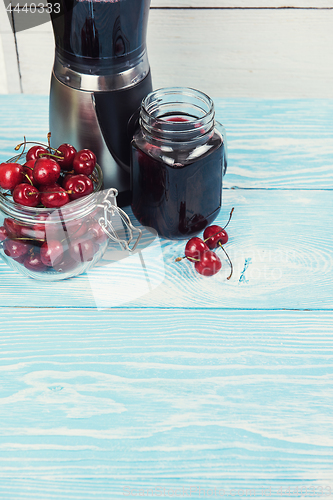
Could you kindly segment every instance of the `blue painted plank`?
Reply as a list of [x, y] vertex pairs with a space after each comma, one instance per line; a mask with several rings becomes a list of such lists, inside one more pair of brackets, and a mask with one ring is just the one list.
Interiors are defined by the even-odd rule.
[[223, 262], [222, 270], [214, 277], [203, 277], [196, 273], [190, 261], [175, 262], [176, 257], [184, 255], [185, 241], [158, 240], [144, 250], [145, 238], [142, 247], [141, 256], [128, 257], [118, 262], [114, 260], [112, 245], [103, 262], [103, 266], [77, 278], [58, 283], [42, 283], [22, 276], [13, 271], [4, 263], [0, 263], [0, 293], [2, 306], [97, 308], [102, 307], [241, 308], [333, 309], [333, 235], [329, 229], [332, 225], [333, 199], [331, 191], [269, 190], [224, 190], [223, 208], [217, 220], [220, 225], [225, 225], [231, 207], [235, 207], [232, 221], [228, 227], [229, 241], [225, 247], [233, 263], [234, 273], [229, 282], [226, 278], [231, 270], [221, 250], [217, 250]]
[[[216, 117], [226, 126], [229, 148], [229, 168], [224, 183], [225, 187], [304, 189], [333, 189], [333, 100], [327, 99], [274, 100], [252, 99], [215, 99]], [[45, 142], [48, 129], [48, 96], [8, 95], [0, 95], [0, 163], [14, 154], [13, 149], [26, 135], [27, 139]]]
[[[124, 488], [182, 487], [223, 488], [227, 491], [223, 498], [231, 499], [230, 489], [256, 488], [256, 498], [261, 498], [261, 487], [272, 488], [271, 497], [277, 499], [279, 486], [306, 486], [311, 497], [311, 487], [332, 486], [333, 450], [332, 403], [333, 359], [332, 312], [313, 312], [213, 311], [205, 309], [194, 311], [145, 310], [79, 311], [42, 309], [38, 311], [9, 308], [1, 311], [0, 348], [0, 497], [6, 499], [98, 499], [123, 498]], [[190, 498], [203, 498], [193, 490]]]
[[20, 95], [0, 95], [0, 162], [6, 161], [9, 158], [17, 154], [14, 150], [15, 146], [23, 141], [25, 135], [27, 140], [47, 143], [47, 134], [49, 130], [48, 117], [48, 96], [27, 96], [22, 94]]
[[303, 99], [267, 100], [259, 99], [228, 100], [216, 99], [217, 118], [225, 124], [229, 141], [230, 159], [230, 168], [225, 178], [224, 187], [283, 189], [333, 189], [333, 99]]
[[[222, 498], [244, 497], [247, 488], [255, 488], [255, 498], [288, 496], [288, 485], [300, 488], [309, 496], [321, 496], [321, 487], [332, 488], [333, 443], [332, 428], [332, 312], [231, 311], [227, 308], [302, 308], [332, 309], [332, 197], [330, 191], [307, 191], [308, 187], [332, 188], [325, 164], [330, 154], [330, 101], [318, 101], [320, 112], [315, 134], [324, 136], [320, 157], [296, 153], [304, 167], [318, 161], [316, 171], [299, 169], [291, 154], [275, 164], [271, 161], [289, 134], [297, 139], [306, 131], [302, 119], [316, 116], [313, 101], [290, 102], [290, 128], [282, 126], [287, 103], [259, 102], [223, 101], [221, 109], [242, 169], [228, 172], [231, 187], [233, 179], [249, 188], [254, 177], [261, 187], [295, 187], [294, 191], [224, 190], [224, 207], [217, 223], [224, 223], [232, 206], [236, 206], [227, 247], [235, 267], [234, 279], [227, 283], [228, 267], [226, 261], [219, 276], [205, 279], [195, 274], [189, 262], [174, 263], [174, 258], [182, 254], [185, 242], [157, 241], [147, 254], [145, 271], [125, 261], [115, 270], [113, 253], [108, 252], [103, 273], [49, 285], [22, 278], [1, 263], [0, 268], [0, 497], [6, 499], [121, 499], [129, 489], [142, 497], [148, 488], [185, 488], [197, 500], [216, 487], [224, 491]], [[13, 99], [26, 109], [42, 109], [35, 122], [37, 136], [47, 124], [46, 98]], [[11, 119], [1, 117], [3, 142], [14, 129], [26, 134], [24, 117], [14, 114]], [[253, 118], [258, 138], [262, 132], [261, 153], [252, 152], [248, 177], [246, 159], [251, 149], [251, 119], [244, 121], [244, 110]], [[282, 143], [272, 141], [277, 114]], [[118, 306], [126, 309], [96, 310], [97, 306]], [[238, 132], [244, 139], [244, 152], [236, 141]], [[4, 99], [2, 110], [8, 113], [10, 100]], [[272, 156], [263, 154], [266, 139]], [[289, 186], [282, 185], [290, 176], [293, 180]]]

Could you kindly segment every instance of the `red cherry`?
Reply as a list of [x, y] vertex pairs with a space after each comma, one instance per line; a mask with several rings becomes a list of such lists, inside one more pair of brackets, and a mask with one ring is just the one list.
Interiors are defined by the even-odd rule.
[[36, 216], [35, 221], [36, 221], [33, 227], [36, 231], [41, 231], [45, 232], [45, 221], [48, 217], [48, 215], [44, 214], [40, 214]]
[[69, 190], [70, 182], [72, 178], [76, 176], [77, 175], [71, 174], [69, 174], [65, 176], [62, 182], [62, 186], [66, 191]]
[[46, 238], [45, 231], [38, 229], [37, 229], [34, 224], [33, 226], [28, 226], [22, 227], [21, 234], [21, 235], [24, 238], [37, 240], [36, 241], [37, 244], [41, 244], [45, 239]]
[[57, 185], [50, 185], [52, 186], [47, 186], [42, 190], [41, 195], [41, 202], [45, 207], [50, 208], [58, 208], [68, 203], [70, 199], [68, 194], [64, 189]]
[[73, 177], [74, 174], [66, 174], [63, 178], [61, 184], [64, 189], [65, 189], [65, 186], [67, 182], [68, 182], [71, 177]]
[[[31, 226], [22, 225], [17, 223], [14, 219], [6, 218], [4, 221], [4, 228], [10, 238], [32, 238], [37, 240], [41, 240], [45, 239], [45, 225], [39, 224], [35, 224]], [[37, 218], [41, 217], [40, 214]]]
[[46, 271], [47, 267], [42, 261], [39, 253], [35, 253], [29, 255], [24, 258], [23, 264], [27, 269], [38, 272], [42, 272]]
[[60, 175], [61, 169], [59, 164], [51, 158], [43, 157], [36, 161], [33, 170], [33, 178], [37, 185], [48, 185], [56, 182]]
[[211, 225], [206, 228], [203, 234], [203, 236], [204, 240], [210, 249], [218, 248], [219, 244], [224, 245], [228, 240], [228, 235], [226, 231], [221, 227], [217, 225]]
[[22, 264], [23, 264], [26, 257], [26, 255], [22, 255], [16, 258], [14, 258], [12, 259], [19, 263]]
[[77, 239], [72, 242], [69, 249], [70, 255], [75, 261], [80, 262], [86, 262], [92, 260], [98, 248], [91, 239]]
[[39, 158], [41, 154], [48, 154], [48, 152], [44, 147], [37, 145], [32, 147], [27, 151], [26, 158], [27, 161], [31, 160], [35, 160]]
[[[31, 226], [31, 237], [40, 240], [47, 239], [49, 240], [62, 239], [63, 235], [63, 228], [61, 223], [52, 223], [52, 218], [45, 214], [39, 214], [36, 218], [36, 223]], [[44, 222], [49, 219], [50, 223], [46, 225]]]
[[33, 178], [32, 171], [29, 167], [23, 166], [22, 173], [22, 179], [21, 183], [25, 183], [36, 186], [36, 183]]
[[21, 225], [13, 219], [9, 218], [5, 218], [3, 224], [10, 238], [17, 238], [21, 236], [21, 232], [23, 226]]
[[48, 192], [52, 190], [52, 193], [54, 190], [58, 190], [62, 187], [57, 183], [51, 183], [53, 184], [41, 185], [39, 188], [39, 189], [41, 193], [46, 192]]
[[28, 168], [32, 170], [33, 170], [35, 163], [36, 160], [28, 160], [23, 166]]
[[36, 207], [40, 202], [40, 192], [36, 187], [29, 184], [20, 184], [16, 186], [13, 192], [13, 198], [14, 202], [26, 206], [32, 207]]
[[23, 167], [23, 174], [22, 179], [23, 177], [22, 183], [29, 183], [36, 186], [36, 183], [33, 178], [33, 169], [35, 164], [35, 160], [30, 160], [24, 164]]
[[225, 229], [229, 224], [231, 220], [233, 212], [234, 212], [234, 208], [232, 208], [229, 215], [229, 218], [226, 224], [223, 228], [219, 226], [215, 225], [210, 226], [205, 229], [203, 237], [205, 241], [211, 250], [219, 246], [223, 246], [228, 240], [228, 235]]
[[194, 266], [197, 272], [204, 276], [211, 276], [216, 274], [221, 269], [222, 265], [221, 261], [217, 255], [213, 251], [208, 250], [201, 255], [201, 260], [196, 262]]
[[35, 163], [36, 160], [28, 160], [23, 166], [23, 171], [24, 173], [23, 177], [26, 182], [27, 177], [25, 174], [28, 174], [30, 181], [33, 182], [32, 175], [32, 173]]
[[79, 238], [83, 236], [87, 233], [88, 227], [87, 223], [83, 221], [83, 222], [74, 221], [74, 223], [66, 223], [66, 224], [63, 228], [69, 238], [75, 239]]
[[87, 232], [87, 234], [91, 236], [95, 243], [100, 244], [101, 244], [107, 240], [107, 236], [100, 224], [96, 221], [89, 223], [89, 228]]
[[5, 227], [3, 226], [1, 226], [0, 229], [0, 241], [3, 241], [7, 239], [8, 235], [8, 233]]
[[61, 156], [58, 153], [60, 152], [63, 157], [64, 158], [58, 158], [57, 161], [59, 165], [60, 165], [62, 170], [70, 170], [72, 167], [73, 161], [77, 151], [72, 145], [66, 143], [61, 145], [57, 148], [57, 153], [56, 151], [57, 156]]
[[56, 240], [52, 240], [44, 243], [41, 248], [40, 253], [42, 263], [50, 267], [61, 260], [63, 256], [63, 247], [60, 241]]
[[18, 259], [26, 255], [31, 248], [32, 248], [31, 245], [18, 241], [8, 239], [6, 240], [5, 240], [3, 245], [4, 251], [5, 254], [10, 257], [14, 259]]
[[203, 253], [209, 250], [208, 246], [206, 244], [201, 238], [197, 237], [192, 237], [187, 243], [185, 249], [185, 257], [189, 260], [193, 262], [199, 261], [200, 260]]
[[13, 190], [16, 186], [22, 182], [22, 174], [23, 170], [22, 166], [16, 163], [2, 163], [0, 166], [0, 187], [5, 190]]
[[68, 250], [64, 252], [63, 256], [60, 262], [58, 260], [53, 266], [53, 267], [57, 272], [62, 273], [68, 272], [73, 270], [78, 267], [78, 262], [71, 257]]
[[91, 179], [86, 175], [82, 174], [78, 174], [72, 176], [63, 183], [64, 190], [71, 192], [69, 194], [70, 200], [74, 200], [92, 193], [94, 189], [94, 185]]
[[94, 153], [88, 149], [83, 149], [76, 153], [73, 162], [73, 168], [76, 174], [80, 174], [91, 175], [95, 167], [96, 163], [96, 157]]

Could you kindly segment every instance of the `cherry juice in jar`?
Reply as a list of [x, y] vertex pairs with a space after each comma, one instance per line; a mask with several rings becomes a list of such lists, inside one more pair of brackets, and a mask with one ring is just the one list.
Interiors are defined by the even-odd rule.
[[133, 194], [132, 207], [133, 213], [142, 225], [155, 229], [161, 237], [175, 239], [187, 238], [200, 232], [216, 218], [221, 207], [222, 199], [222, 180], [226, 164], [225, 133], [223, 126], [217, 126], [214, 119], [214, 106], [212, 100], [206, 95], [194, 89], [169, 88], [159, 90], [148, 95], [143, 101], [140, 112], [140, 128], [134, 136], [132, 143], [131, 181]]

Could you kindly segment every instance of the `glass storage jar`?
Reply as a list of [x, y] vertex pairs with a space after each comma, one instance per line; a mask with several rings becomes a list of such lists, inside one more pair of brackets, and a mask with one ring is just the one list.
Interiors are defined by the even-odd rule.
[[142, 225], [153, 228], [163, 237], [179, 239], [188, 237], [198, 233], [214, 220], [218, 214], [222, 203], [222, 180], [227, 164], [226, 135], [224, 127], [216, 122], [213, 102], [209, 96], [195, 89], [183, 88], [165, 88], [150, 93], [142, 102], [139, 121], [140, 126], [132, 140], [131, 170], [132, 206], [133, 213]]
[[[121, 244], [122, 248], [129, 249], [128, 244], [132, 238], [132, 226], [127, 216], [116, 204], [117, 189], [101, 190], [103, 179], [101, 168], [97, 164], [94, 171], [94, 193], [78, 199], [56, 209], [27, 207], [14, 202], [9, 194], [0, 189], [0, 257], [15, 270], [23, 275], [43, 281], [57, 281], [80, 275], [95, 265], [102, 257], [107, 247], [109, 239]], [[122, 228], [120, 236], [114, 228], [112, 219], [115, 215], [119, 216], [116, 225], [119, 231], [119, 219], [127, 227], [126, 231]], [[130, 234], [129, 240], [123, 238]]]

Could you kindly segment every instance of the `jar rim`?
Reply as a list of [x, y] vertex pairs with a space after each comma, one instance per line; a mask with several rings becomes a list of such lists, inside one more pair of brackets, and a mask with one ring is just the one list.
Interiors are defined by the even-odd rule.
[[[145, 131], [153, 134], [156, 139], [171, 140], [175, 133], [177, 136], [177, 141], [190, 141], [197, 138], [200, 135], [205, 135], [213, 130], [215, 125], [215, 112], [213, 100], [206, 94], [199, 90], [187, 87], [164, 87], [151, 92], [142, 100], [140, 114], [140, 122]], [[186, 116], [186, 120], [174, 120], [165, 118], [173, 115]]]
[[[160, 99], [165, 96], [170, 95], [180, 95], [188, 97], [193, 97], [199, 101], [206, 104], [208, 107], [206, 114], [214, 113], [214, 102], [208, 95], [201, 91], [190, 87], [166, 87], [164, 88], [160, 88], [151, 92], [144, 98], [143, 98], [141, 106], [148, 115], [149, 113], [149, 107], [148, 103]], [[193, 120], [189, 120], [191, 123], [195, 121], [200, 120], [200, 118]]]

